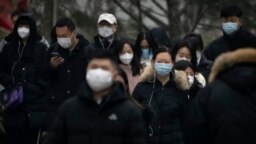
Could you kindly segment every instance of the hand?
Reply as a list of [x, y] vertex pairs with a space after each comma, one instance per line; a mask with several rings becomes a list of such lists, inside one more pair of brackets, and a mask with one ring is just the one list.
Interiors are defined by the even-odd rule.
[[50, 62], [51, 66], [53, 69], [57, 69], [59, 65], [60, 65], [64, 63], [64, 59], [63, 58], [58, 56], [53, 56], [55, 57], [51, 57]]

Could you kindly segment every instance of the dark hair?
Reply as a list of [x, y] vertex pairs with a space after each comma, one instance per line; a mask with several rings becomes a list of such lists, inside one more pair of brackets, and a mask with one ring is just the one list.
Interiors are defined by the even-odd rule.
[[180, 70], [185, 71], [188, 67], [192, 69], [195, 74], [197, 71], [196, 65], [195, 67], [191, 62], [185, 60], [181, 60], [175, 63], [173, 68], [176, 70]]
[[74, 22], [73, 23], [72, 19], [65, 17], [60, 19], [56, 22], [55, 27], [55, 28], [58, 27], [62, 27], [67, 26], [67, 27], [70, 31], [74, 31], [76, 28]]
[[28, 14], [29, 12], [27, 10], [21, 9], [16, 9], [18, 10], [14, 10], [11, 14], [11, 18], [13, 18], [15, 16], [19, 16], [24, 14]]
[[129, 84], [127, 75], [123, 69], [119, 66], [117, 67], [119, 75], [123, 78], [124, 81], [126, 86], [127, 86], [127, 93], [129, 93]]
[[155, 60], [158, 54], [163, 53], [169, 53], [171, 58], [172, 56], [170, 49], [167, 47], [160, 47], [157, 49], [156, 50], [153, 55], [152, 60], [153, 62]]
[[153, 29], [149, 31], [149, 37], [148, 35], [149, 39], [148, 37], [149, 41], [149, 44], [153, 51], [153, 52], [161, 46], [171, 47], [170, 41], [168, 36], [163, 28], [153, 28]]
[[235, 16], [241, 18], [242, 16], [242, 10], [236, 5], [226, 5], [228, 6], [224, 6], [221, 11], [220, 13], [220, 17], [222, 18], [224, 17], [226, 18], [231, 16]]
[[138, 75], [140, 74], [141, 70], [142, 67], [140, 63], [140, 59], [138, 55], [136, 50], [135, 49], [134, 45], [128, 40], [126, 39], [122, 39], [124, 40], [120, 40], [117, 44], [117, 46], [115, 50], [114, 51], [114, 55], [115, 55], [117, 60], [119, 63], [120, 65], [121, 63], [121, 61], [119, 59], [119, 55], [122, 51], [124, 47], [125, 44], [131, 45], [129, 46], [132, 48], [133, 54], [133, 58], [131, 62], [131, 67], [133, 76]]
[[[141, 56], [142, 52], [141, 48], [141, 44], [142, 40], [144, 40], [145, 39], [148, 43], [149, 44], [149, 42], [148, 33], [144, 32], [140, 32], [137, 37], [137, 38], [135, 42], [135, 49], [137, 52], [139, 59]], [[149, 45], [149, 49], [151, 49], [152, 52], [152, 49]]]
[[110, 51], [105, 50], [104, 51], [98, 52], [95, 53], [88, 57], [88, 61], [87, 66], [92, 60], [97, 59], [105, 59], [111, 61], [111, 62], [117, 71], [118, 69], [118, 67], [116, 62], [114, 58], [113, 57], [112, 53], [108, 52]]
[[172, 50], [172, 58], [174, 62], [176, 57], [176, 56], [179, 50], [183, 47], [187, 47], [189, 50], [191, 54], [191, 63], [196, 66], [197, 64], [196, 49], [196, 45], [191, 45], [193, 44], [189, 41], [185, 39], [186, 40], [182, 40], [176, 43]]
[[191, 33], [187, 33], [184, 37], [184, 38], [182, 39], [187, 40], [192, 44], [190, 45], [195, 45], [197, 51], [197, 49], [198, 49], [202, 51], [204, 47], [203, 45], [203, 41], [201, 35], [193, 32], [189, 32]]

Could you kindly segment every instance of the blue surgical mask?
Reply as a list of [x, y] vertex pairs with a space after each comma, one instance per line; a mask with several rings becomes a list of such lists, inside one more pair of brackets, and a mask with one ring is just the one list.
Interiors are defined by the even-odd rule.
[[162, 63], [155, 63], [154, 67], [157, 74], [162, 75], [160, 76], [164, 76], [169, 75], [172, 70], [173, 66], [173, 64], [169, 63], [170, 64]]
[[229, 35], [233, 33], [238, 30], [239, 27], [237, 23], [233, 22], [225, 22], [227, 23], [223, 23], [222, 26], [224, 32]]
[[144, 48], [143, 47], [142, 52], [141, 58], [146, 59], [148, 59], [150, 56], [150, 49], [148, 48]]

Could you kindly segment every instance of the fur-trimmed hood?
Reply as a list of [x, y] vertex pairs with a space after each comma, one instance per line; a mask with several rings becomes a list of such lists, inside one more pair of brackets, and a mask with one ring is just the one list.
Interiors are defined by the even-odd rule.
[[233, 52], [231, 52], [223, 54], [217, 58], [212, 68], [212, 71], [209, 78], [209, 82], [212, 83], [216, 80], [220, 80], [225, 83], [227, 84], [235, 90], [247, 95], [255, 95], [256, 93], [255, 84], [256, 86], [256, 75], [255, 77], [256, 71], [256, 49], [250, 48], [242, 48], [244, 49], [239, 49]]
[[[175, 83], [176, 87], [182, 90], [189, 90], [190, 88], [187, 77], [186, 73], [184, 71], [180, 71], [176, 70], [174, 72], [174, 77], [173, 79]], [[153, 65], [148, 65], [150, 66], [145, 67], [140, 77], [140, 81], [146, 81], [153, 78], [151, 77], [154, 77], [154, 70], [152, 66]], [[206, 83], [206, 81], [202, 74], [201, 73], [197, 73], [199, 74], [195, 75], [195, 79], [201, 84], [201, 87], [205, 87]]]
[[249, 63], [256, 63], [256, 49], [254, 48], [242, 48], [244, 49], [239, 49], [233, 52], [225, 53], [219, 56], [215, 61], [212, 68], [209, 78], [209, 83], [213, 82], [219, 74], [227, 69], [231, 68], [238, 64]]

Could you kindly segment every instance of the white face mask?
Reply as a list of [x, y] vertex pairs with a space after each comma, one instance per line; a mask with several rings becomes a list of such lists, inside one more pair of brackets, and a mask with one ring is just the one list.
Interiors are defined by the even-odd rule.
[[30, 33], [30, 29], [26, 27], [19, 27], [17, 30], [17, 32], [20, 38], [25, 39], [29, 37]]
[[177, 55], [175, 59], [175, 62], [177, 62], [181, 60], [185, 60], [191, 62], [191, 59], [189, 59], [185, 57], [181, 57]]
[[113, 76], [111, 72], [104, 70], [100, 68], [96, 68], [98, 69], [91, 69], [87, 70], [86, 78], [87, 82], [91, 89], [95, 92], [99, 92], [108, 88], [113, 84]]
[[114, 32], [112, 28], [107, 26], [102, 26], [98, 28], [98, 31], [99, 35], [105, 38], [110, 37], [112, 35], [113, 35]]
[[129, 65], [133, 58], [133, 54], [128, 53], [124, 53], [126, 54], [119, 55], [119, 58], [121, 62], [127, 65]]
[[71, 38], [70, 37], [64, 38], [59, 38], [58, 36], [57, 40], [58, 44], [63, 48], [65, 49], [69, 49], [71, 47], [72, 43]]
[[197, 61], [197, 65], [199, 65], [202, 55], [200, 51], [196, 51]]
[[188, 77], [187, 75], [188, 82], [190, 87], [193, 85], [194, 81], [194, 76], [189, 75]]

